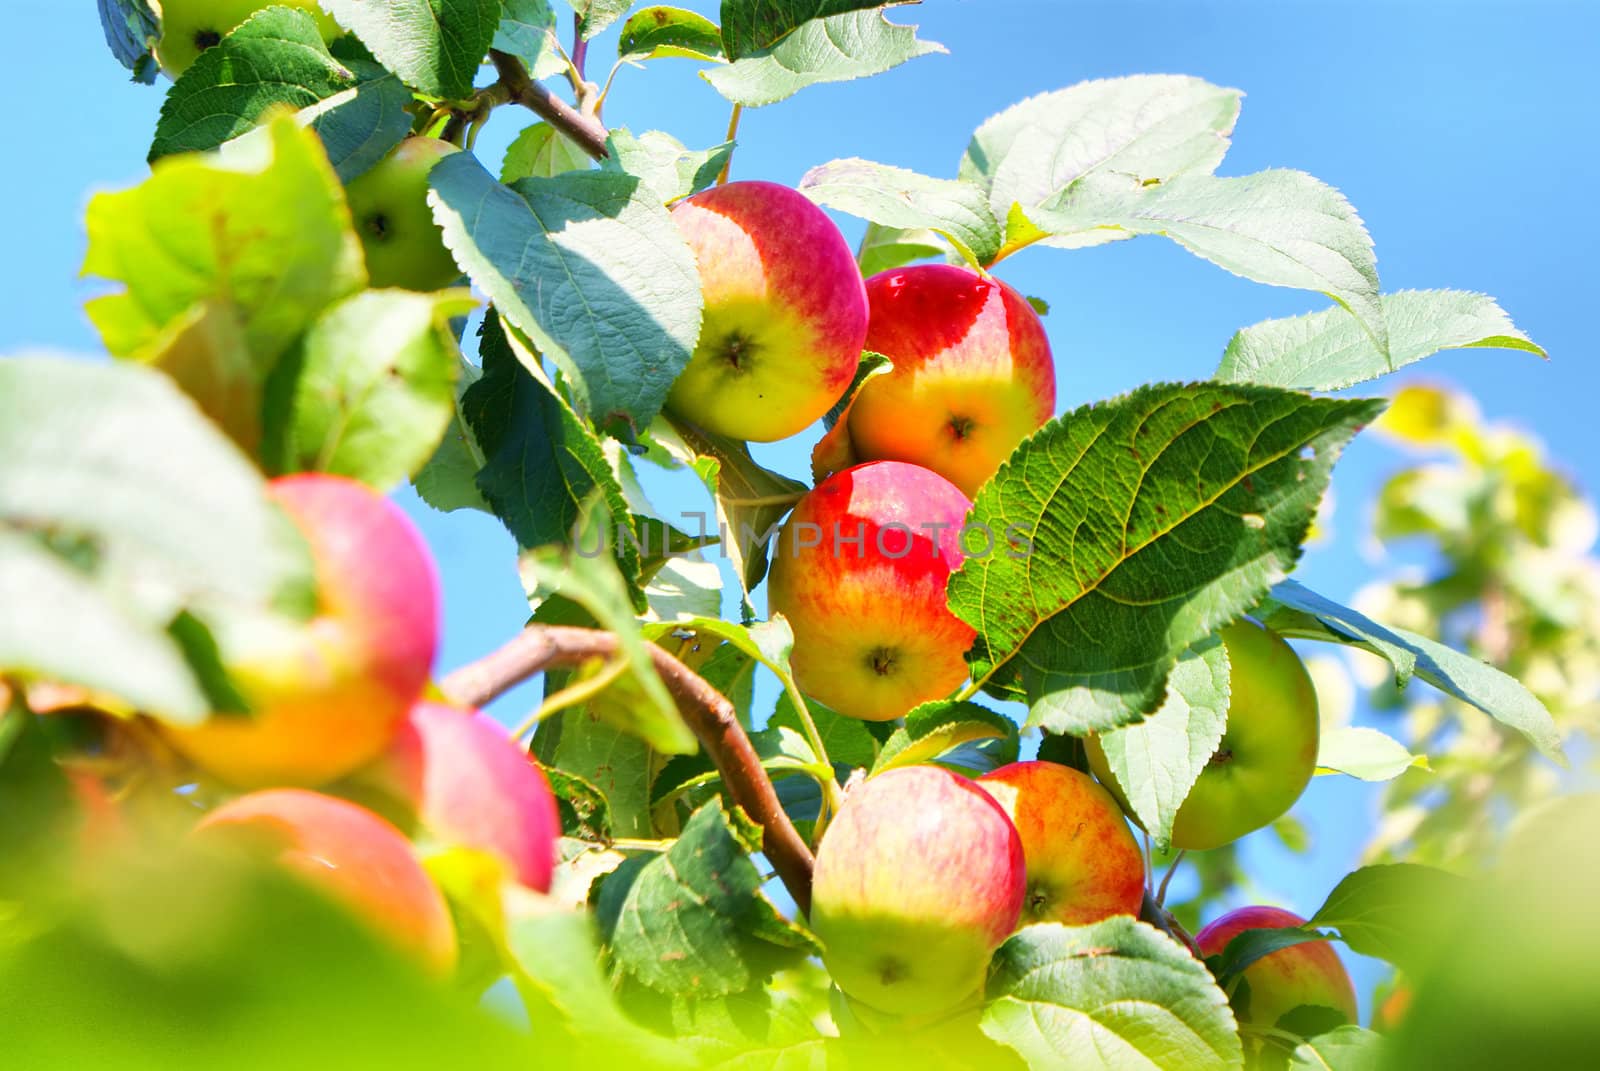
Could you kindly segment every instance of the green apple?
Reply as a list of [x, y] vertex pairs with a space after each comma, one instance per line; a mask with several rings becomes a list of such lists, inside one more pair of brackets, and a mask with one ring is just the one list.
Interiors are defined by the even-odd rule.
[[222, 38], [261, 9], [270, 6], [280, 6], [304, 10], [313, 16], [325, 41], [330, 42], [343, 35], [344, 31], [331, 17], [322, 11], [317, 0], [160, 0], [160, 37], [156, 47], [156, 56], [162, 68], [174, 79], [180, 76], [202, 52], [218, 44]]
[[892, 459], [920, 464], [944, 476], [972, 498], [1022, 440], [1052, 417], [1055, 401], [1055, 368], [1041, 319], [1024, 297], [1000, 280], [958, 266], [934, 264], [899, 268], [873, 276], [865, 283], [870, 315], [865, 348], [888, 356], [893, 368], [864, 382], [847, 416], [850, 443], [858, 460]]
[[444, 242], [427, 200], [429, 171], [443, 157], [460, 151], [455, 145], [433, 138], [415, 136], [404, 139], [387, 157], [351, 181], [345, 190], [354, 223], [364, 248], [370, 285], [376, 288], [394, 287], [429, 292], [450, 285], [463, 275]]
[[[1249, 995], [1235, 999], [1235, 1011], [1240, 1023], [1272, 1028], [1282, 1016], [1305, 1004], [1332, 1009], [1353, 1025], [1359, 1018], [1353, 985], [1334, 948], [1327, 941], [1314, 941], [1286, 947], [1261, 958], [1242, 972]], [[1290, 912], [1273, 907], [1253, 906], [1232, 911], [1203, 928], [1195, 937], [1201, 952], [1208, 957], [1222, 953], [1233, 938], [1245, 930], [1304, 926], [1305, 920]]]
[[901, 462], [873, 462], [833, 475], [801, 500], [776, 540], [768, 590], [768, 612], [786, 617], [796, 636], [791, 665], [800, 688], [840, 713], [865, 720], [882, 721], [902, 717], [917, 704], [946, 696], [969, 675], [964, 656], [976, 632], [948, 610], [945, 592], [949, 576], [962, 562], [960, 530], [971, 504], [953, 484], [929, 470]]
[[324, 784], [354, 771], [381, 756], [426, 686], [437, 644], [439, 599], [434, 565], [419, 533], [395, 505], [360, 483], [337, 476], [309, 473], [274, 479], [268, 491], [308, 540], [313, 560], [319, 605], [313, 619], [304, 626], [224, 631], [217, 638], [230, 680], [250, 706], [250, 715], [218, 715], [193, 728], [161, 727], [172, 746], [208, 773], [243, 787]]
[[377, 933], [439, 975], [452, 971], [457, 955], [455, 929], [444, 898], [414, 854], [407, 837], [381, 817], [353, 803], [303, 789], [269, 789], [236, 798], [208, 814], [194, 830], [198, 839], [260, 854], [277, 863], [345, 907]]
[[[1281, 637], [1246, 618], [1219, 631], [1230, 661], [1230, 698], [1223, 738], [1176, 815], [1172, 835], [1173, 847], [1199, 851], [1225, 845], [1280, 818], [1300, 797], [1314, 772], [1319, 738], [1318, 704], [1312, 679], [1296, 653]], [[1109, 768], [1098, 740], [1092, 735], [1085, 740], [1090, 766], [1134, 821], [1138, 820]]]
[[823, 962], [842, 993], [877, 1011], [897, 1015], [933, 1016], [962, 1004], [981, 989], [990, 957], [1018, 924], [1025, 892], [1023, 851], [1017, 832], [998, 804], [973, 782], [937, 766], [895, 768], [852, 787], [817, 849], [809, 922], [824, 946]]
[[867, 304], [862, 281], [849, 244], [824, 212], [798, 191], [772, 182], [744, 181], [714, 187], [677, 203], [671, 214], [695, 253], [704, 299], [704, 318], [699, 341], [690, 361], [673, 385], [666, 404], [673, 414], [710, 432], [742, 440], [770, 442], [794, 435], [822, 418], [849, 387], [860, 359], [867, 328]]
[[1023, 847], [1027, 873], [1027, 892], [1022, 923], [1055, 922], [1085, 926], [1117, 914], [1138, 915], [1143, 899], [1145, 879], [1144, 857], [1114, 798], [1090, 776], [1072, 768], [1045, 761], [1024, 761], [1003, 766], [978, 779], [978, 784], [994, 797], [1015, 824]]

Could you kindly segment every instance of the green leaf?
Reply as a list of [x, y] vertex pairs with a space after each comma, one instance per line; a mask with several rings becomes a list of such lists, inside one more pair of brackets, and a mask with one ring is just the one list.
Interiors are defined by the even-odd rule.
[[716, 24], [698, 13], [677, 7], [658, 5], [642, 9], [629, 18], [622, 28], [618, 43], [619, 58], [624, 61], [639, 62], [655, 58], [675, 57], [714, 61], [722, 55], [721, 32]]
[[1381, 408], [1382, 402], [1322, 399], [1268, 389], [1212, 384], [1157, 384], [1059, 418], [1024, 442], [979, 493], [968, 523], [986, 526], [996, 541], [994, 553], [969, 557], [950, 582], [950, 607], [980, 635], [969, 657], [980, 685], [1011, 658], [1032, 706], [1030, 721], [1054, 732], [1102, 731], [1138, 720], [1163, 701], [1168, 673], [1180, 653], [1253, 606], [1293, 566], [1339, 451]]
[[727, 142], [705, 151], [690, 151], [670, 135], [659, 131], [648, 131], [636, 138], [624, 128], [612, 129], [608, 142], [609, 156], [600, 163], [602, 168], [636, 176], [656, 192], [662, 202], [667, 203], [703, 190], [714, 184], [733, 151], [734, 143]]
[[[731, 64], [702, 70], [700, 75], [728, 100], [748, 108], [772, 104], [814, 84], [851, 80], [881, 73], [919, 56], [947, 51], [942, 45], [916, 39], [915, 27], [892, 24], [877, 10], [855, 11], [807, 21], [776, 42], [745, 54], [728, 44], [729, 55], [737, 57]], [[727, 21], [724, 13], [725, 45]]]
[[380, 162], [411, 131], [412, 117], [407, 108], [413, 100], [410, 90], [394, 75], [374, 62], [346, 60], [359, 79], [356, 85], [301, 110], [296, 118], [311, 128], [322, 141], [339, 179], [347, 184]]
[[424, 96], [457, 100], [471, 95], [476, 73], [494, 38], [502, 15], [501, 0], [388, 0], [380, 5], [361, 0], [321, 0], [325, 9], [344, 27], [353, 32], [380, 62]]
[[633, 0], [573, 0], [571, 5], [582, 20], [582, 36], [584, 40], [590, 40], [625, 15], [632, 5]]
[[518, 57], [537, 82], [568, 70], [568, 63], [559, 45], [555, 12], [547, 0], [504, 0], [504, 13], [491, 45], [494, 49]]
[[814, 167], [801, 180], [798, 188], [814, 202], [891, 227], [910, 229], [929, 229], [948, 240], [965, 259], [975, 267], [993, 262], [1002, 244], [1001, 226], [989, 208], [986, 191], [976, 183], [960, 180], [938, 179], [900, 168], [851, 157]]
[[1288, 1065], [1288, 1071], [1375, 1071], [1379, 1068], [1385, 1046], [1382, 1036], [1370, 1030], [1347, 1024], [1303, 1042], [1292, 1051]]
[[928, 763], [965, 744], [980, 740], [997, 739], [1009, 741], [1015, 751], [1017, 732], [1016, 725], [1003, 715], [970, 702], [942, 700], [920, 704], [906, 715], [904, 726], [896, 730], [884, 744], [870, 772], [875, 775], [894, 768]]
[[1030, 1066], [1138, 1071], [1192, 1071], [1239, 1068], [1242, 1064], [1241, 1046], [1225, 996], [1202, 965], [1181, 946], [1149, 926], [1123, 915], [1084, 928], [1050, 924], [1025, 927], [1000, 948], [992, 965], [981, 1029], [991, 1038], [1018, 1051]]
[[1230, 667], [1225, 646], [1213, 636], [1186, 650], [1179, 658], [1167, 682], [1167, 696], [1161, 707], [1144, 721], [1102, 734], [1099, 739], [1107, 764], [1143, 827], [1149, 831], [1161, 853], [1169, 850], [1175, 816], [1219, 745], [1226, 727], [1230, 690]]
[[616, 530], [590, 534], [593, 542], [572, 546], [579, 557], [599, 557], [597, 540], [603, 535], [616, 560], [632, 611], [642, 612], [645, 607], [637, 582], [640, 574], [639, 548], [627, 501], [600, 443], [544, 377], [537, 361], [504, 328], [496, 314], [484, 321], [479, 340], [483, 374], [462, 396], [462, 415], [485, 459], [475, 484], [522, 549], [568, 543], [590, 497], [600, 493]]
[[434, 211], [448, 245], [507, 320], [530, 337], [542, 355], [553, 360], [568, 379], [582, 411], [600, 426], [628, 438], [643, 430], [660, 409], [674, 379], [687, 363], [698, 337], [703, 303], [698, 274], [687, 243], [652, 190], [636, 177], [609, 171], [572, 172], [551, 178], [524, 178], [509, 187], [498, 184], [467, 152], [442, 159], [430, 173]]
[[1514, 326], [1509, 317], [1491, 297], [1459, 290], [1402, 291], [1380, 298], [1389, 337], [1389, 356], [1377, 348], [1368, 332], [1341, 307], [1303, 316], [1266, 321], [1238, 331], [1229, 343], [1216, 373], [1216, 379], [1310, 390], [1336, 390], [1390, 373], [1442, 350], [1477, 347], [1522, 350], [1545, 358], [1545, 351]]
[[[644, 589], [650, 619], [669, 622], [720, 615], [722, 580], [720, 568], [716, 562], [682, 557], [671, 557], [661, 564]], [[642, 543], [648, 530], [641, 524], [640, 530]]]
[[1468, 892], [1465, 880], [1444, 870], [1417, 864], [1399, 863], [1363, 867], [1343, 878], [1308, 922], [1308, 927], [1335, 928], [1344, 942], [1355, 952], [1384, 959], [1410, 974], [1420, 972], [1451, 939], [1448, 929], [1454, 904]]
[[664, 853], [633, 870], [617, 870], [602, 884], [597, 912], [617, 966], [648, 987], [663, 993], [713, 997], [743, 992], [761, 984], [774, 971], [820, 951], [814, 938], [802, 927], [783, 918], [761, 892], [761, 876], [747, 856], [760, 848], [760, 831], [738, 812], [726, 815], [719, 800], [712, 800], [694, 813], [676, 842]]
[[[876, 758], [879, 745], [861, 720], [842, 715], [814, 700], [807, 700], [807, 708], [825, 747], [828, 757], [833, 764], [855, 768], [871, 768]], [[774, 711], [768, 721], [768, 727], [786, 727], [801, 733], [803, 724], [789, 692], [779, 694]]]
[[[985, 188], [994, 217], [1006, 220], [1016, 204], [1027, 210], [1093, 176], [1112, 174], [1130, 176], [1139, 183], [1166, 182], [1183, 173], [1211, 174], [1226, 153], [1243, 94], [1186, 76], [1141, 75], [1090, 81], [1027, 99], [986, 120], [976, 131], [961, 162], [958, 176]], [[1090, 245], [1124, 236], [1109, 231], [1046, 241], [1051, 244]]]
[[586, 152], [547, 123], [539, 122], [526, 127], [508, 148], [502, 162], [501, 181], [508, 184], [529, 177], [550, 178], [566, 172], [588, 170], [593, 162]]
[[1150, 187], [1124, 175], [1100, 175], [1078, 182], [1025, 214], [1030, 222], [1050, 234], [1067, 237], [1108, 229], [1130, 235], [1160, 234], [1236, 275], [1264, 284], [1323, 292], [1354, 314], [1382, 356], [1390, 350], [1378, 293], [1378, 277], [1371, 239], [1352, 206], [1337, 190], [1300, 171], [1271, 170], [1239, 177], [1219, 178], [1206, 174], [1186, 174]]
[[[818, 760], [807, 741], [798, 729], [786, 726], [770, 725], [766, 729], [749, 734], [752, 747], [769, 777], [775, 782], [788, 775], [802, 774], [814, 777], [832, 777], [832, 769], [820, 770]], [[662, 770], [655, 780], [652, 790], [652, 806], [657, 807], [680, 798], [693, 789], [705, 786], [721, 786], [722, 780], [719, 772], [709, 757], [702, 753], [674, 758]]]
[[1254, 612], [1261, 622], [1281, 635], [1351, 645], [1370, 651], [1389, 661], [1395, 672], [1397, 686], [1405, 686], [1415, 671], [1417, 659], [1416, 652], [1393, 631], [1355, 611], [1317, 593], [1290, 579], [1274, 585], [1267, 600]]
[[949, 244], [932, 230], [924, 228], [904, 228], [886, 227], [876, 223], [869, 223], [857, 252], [857, 261], [863, 276], [867, 277], [919, 260], [946, 255], [949, 250]]
[[[736, 59], [770, 46], [811, 20], [858, 10], [885, 7], [886, 0], [722, 0], [720, 14], [722, 22], [721, 35], [730, 59]], [[907, 0], [887, 0], [891, 4]]]
[[1302, 944], [1330, 939], [1331, 935], [1322, 933], [1310, 927], [1290, 926], [1286, 927], [1262, 927], [1246, 929], [1235, 935], [1220, 954], [1208, 957], [1207, 961], [1220, 986], [1225, 989], [1247, 969], [1263, 958], [1278, 951]]
[[413, 485], [419, 496], [431, 507], [442, 512], [450, 512], [460, 509], [474, 509], [493, 514], [493, 510], [477, 487], [477, 475], [485, 466], [486, 460], [474, 434], [462, 413], [461, 406], [464, 395], [481, 377], [481, 370], [463, 358], [460, 363], [454, 397], [453, 415], [437, 448], [413, 479]]
[[218, 155], [184, 156], [158, 162], [144, 184], [128, 190], [94, 196], [87, 214], [88, 246], [83, 273], [125, 284], [126, 290], [93, 299], [85, 308], [114, 356], [135, 358], [160, 341], [163, 332], [206, 300], [221, 303], [237, 314], [257, 376], [262, 378], [325, 305], [360, 288], [365, 280], [361, 246], [351, 227], [341, 188], [316, 136], [285, 115], [246, 137], [234, 140]]
[[263, 115], [275, 107], [306, 108], [355, 86], [356, 73], [331, 56], [309, 12], [282, 7], [262, 9], [225, 36], [218, 45], [202, 52], [172, 87], [164, 100], [149, 157], [150, 162], [176, 153], [209, 150], [256, 126]]
[[461, 360], [450, 318], [467, 314], [477, 303], [465, 290], [428, 294], [397, 290], [366, 291], [331, 307], [312, 325], [296, 352], [275, 370], [267, 415], [266, 455], [269, 470], [277, 472], [319, 471], [348, 476], [385, 491], [418, 471], [433, 453], [454, 415], [454, 382]]
[[106, 43], [113, 54], [132, 74], [133, 81], [149, 85], [154, 84], [160, 69], [153, 56], [152, 46], [159, 36], [159, 21], [146, 0], [99, 0], [99, 14]]
[[652, 838], [655, 834], [651, 818], [650, 794], [653, 766], [657, 758], [642, 739], [587, 709], [573, 709], [560, 714], [560, 736], [555, 748], [554, 763], [559, 770], [583, 778], [600, 792], [606, 804], [611, 833], [620, 838]]
[[1390, 781], [1412, 767], [1429, 768], [1427, 756], [1413, 754], [1400, 742], [1375, 729], [1351, 726], [1325, 728], [1320, 739], [1317, 760], [1318, 773], [1341, 773], [1369, 782]]

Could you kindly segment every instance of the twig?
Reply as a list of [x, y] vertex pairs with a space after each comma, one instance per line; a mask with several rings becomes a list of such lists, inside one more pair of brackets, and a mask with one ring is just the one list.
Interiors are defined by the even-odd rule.
[[[734, 104], [732, 111], [725, 141], [731, 143], [735, 141], [742, 114], [742, 105]], [[733, 155], [733, 151], [731, 147], [722, 169], [716, 181], [716, 185], [723, 185], [728, 183]]]
[[1156, 896], [1157, 905], [1164, 907], [1166, 897], [1169, 884], [1173, 876], [1184, 857], [1187, 849], [1180, 849], [1174, 857], [1160, 883]]
[[1194, 958], [1203, 962], [1204, 956], [1195, 940], [1184, 928], [1171, 913], [1167, 911], [1146, 891], [1143, 900], [1139, 918], [1185, 946]]
[[[661, 647], [646, 644], [652, 661], [685, 721], [715, 763], [733, 799], [764, 831], [762, 849], [802, 913], [809, 913], [813, 855], [783, 809], [732, 704], [711, 685]], [[565, 626], [532, 625], [496, 651], [448, 675], [439, 687], [453, 703], [480, 707], [517, 684], [547, 669], [572, 667], [596, 658], [611, 660], [620, 654], [618, 637], [605, 631]]]
[[511, 100], [533, 111], [595, 159], [606, 159], [609, 154], [606, 147], [608, 132], [602, 123], [557, 97], [541, 83], [532, 80], [521, 60], [516, 57], [498, 50], [491, 50], [490, 57]]

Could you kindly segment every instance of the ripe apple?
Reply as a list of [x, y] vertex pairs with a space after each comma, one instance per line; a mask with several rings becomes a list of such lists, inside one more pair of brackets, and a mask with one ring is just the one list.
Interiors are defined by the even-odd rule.
[[1114, 798], [1090, 776], [1072, 768], [1045, 761], [1024, 761], [1003, 766], [978, 779], [978, 784], [994, 797], [1016, 826], [1026, 859], [1027, 891], [1022, 923], [1055, 922], [1085, 926], [1117, 914], [1138, 915], [1143, 899], [1145, 880], [1143, 856]]
[[549, 890], [560, 827], [555, 800], [544, 774], [496, 722], [481, 713], [460, 711], [437, 703], [422, 702], [414, 706], [370, 780], [407, 804], [427, 832], [451, 845], [481, 850], [502, 859], [510, 875], [526, 887], [542, 892]]
[[400, 831], [379, 816], [353, 803], [300, 788], [270, 789], [239, 797], [208, 814], [196, 828], [195, 837], [262, 853], [345, 906], [379, 934], [438, 974], [452, 971], [457, 955], [455, 932], [447, 904], [412, 851], [410, 843]]
[[174, 79], [180, 76], [202, 52], [218, 44], [223, 37], [260, 10], [269, 6], [282, 6], [303, 10], [312, 15], [325, 41], [332, 42], [345, 32], [331, 17], [322, 11], [317, 0], [160, 0], [160, 37], [156, 47], [156, 56], [163, 69]]
[[918, 703], [945, 696], [968, 676], [964, 656], [976, 632], [948, 610], [945, 593], [948, 576], [961, 564], [960, 530], [971, 504], [953, 484], [925, 468], [893, 461], [862, 464], [830, 477], [801, 500], [779, 534], [769, 581], [769, 612], [784, 614], [795, 632], [792, 668], [801, 689], [842, 714], [878, 722], [903, 716]]
[[273, 480], [268, 491], [307, 538], [313, 558], [319, 605], [311, 622], [291, 629], [277, 626], [218, 636], [222, 657], [232, 683], [251, 707], [250, 715], [217, 715], [193, 728], [162, 727], [174, 747], [207, 772], [242, 787], [323, 784], [352, 772], [381, 755], [427, 682], [437, 642], [439, 607], [436, 574], [422, 537], [396, 506], [358, 482], [324, 474], [302, 474]]
[[463, 274], [444, 242], [427, 200], [429, 172], [439, 159], [460, 151], [455, 145], [434, 138], [414, 136], [405, 138], [388, 156], [350, 182], [345, 191], [357, 233], [363, 245], [370, 285], [376, 288], [394, 287], [418, 291], [430, 291], [449, 286]]
[[819, 207], [792, 188], [768, 182], [742, 181], [711, 188], [675, 204], [672, 215], [696, 255], [705, 306], [701, 335], [693, 356], [672, 387], [667, 403], [672, 413], [711, 432], [737, 439], [768, 442], [792, 436], [824, 416], [849, 386], [859, 361], [867, 328], [867, 299], [852, 252], [839, 230]]
[[[1281, 949], [1261, 958], [1244, 971], [1243, 977], [1249, 988], [1248, 999], [1234, 1009], [1242, 1024], [1248, 1023], [1264, 1027], [1273, 1027], [1283, 1015], [1304, 1004], [1330, 1008], [1342, 1014], [1348, 1023], [1357, 1023], [1358, 1013], [1353, 985], [1335, 950], [1326, 942], [1317, 940]], [[1220, 954], [1237, 934], [1250, 929], [1302, 926], [1305, 920], [1290, 912], [1273, 907], [1253, 906], [1232, 911], [1203, 928], [1196, 936], [1196, 942], [1205, 956]]]
[[920, 464], [946, 477], [971, 498], [1024, 438], [1051, 418], [1055, 402], [1055, 371], [1043, 324], [1027, 300], [1003, 282], [955, 265], [930, 264], [900, 268], [875, 275], [865, 283], [870, 314], [865, 348], [888, 356], [893, 370], [866, 380], [853, 402], [848, 417], [849, 437], [857, 459], [892, 459]]
[[[1219, 631], [1230, 661], [1230, 699], [1223, 739], [1176, 815], [1171, 840], [1175, 848], [1201, 850], [1222, 846], [1275, 821], [1297, 801], [1314, 773], [1319, 735], [1317, 696], [1311, 678], [1297, 654], [1281, 637], [1246, 618]], [[1138, 821], [1110, 771], [1100, 742], [1093, 735], [1085, 740], [1090, 765], [1098, 778], [1119, 798], [1128, 814]]]
[[934, 1015], [972, 997], [983, 984], [989, 958], [1018, 924], [1025, 893], [1023, 848], [1015, 828], [997, 803], [974, 783], [941, 767], [918, 766], [893, 769], [851, 788], [817, 850], [812, 893], [811, 926], [824, 945], [824, 962], [836, 984], [849, 997], [883, 1013]]

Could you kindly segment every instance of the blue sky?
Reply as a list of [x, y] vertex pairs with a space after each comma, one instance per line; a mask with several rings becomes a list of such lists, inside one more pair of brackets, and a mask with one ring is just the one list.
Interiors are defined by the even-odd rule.
[[[1384, 289], [1451, 287], [1491, 293], [1552, 357], [1547, 363], [1525, 354], [1478, 350], [1442, 354], [1363, 393], [1387, 393], [1404, 381], [1446, 379], [1478, 396], [1487, 417], [1510, 419], [1536, 433], [1590, 492], [1600, 481], [1591, 404], [1600, 388], [1591, 330], [1600, 224], [1589, 207], [1600, 158], [1591, 101], [1594, 42], [1600, 41], [1600, 6], [1580, 0], [1308, 2], [932, 0], [894, 13], [951, 49], [866, 82], [821, 87], [745, 116], [733, 174], [792, 183], [813, 164], [854, 155], [951, 176], [970, 133], [983, 119], [1021, 98], [1090, 78], [1149, 72], [1194, 74], [1248, 94], [1223, 175], [1283, 166], [1306, 170], [1343, 190], [1375, 237]], [[0, 267], [0, 354], [36, 347], [94, 354], [99, 347], [80, 305], [93, 290], [76, 277], [83, 251], [82, 211], [91, 191], [138, 182], [164, 88], [133, 86], [103, 46], [92, 2], [12, 0], [6, 6], [16, 98], [3, 182], [10, 240]], [[1052, 305], [1046, 323], [1058, 361], [1059, 409], [1114, 395], [1146, 381], [1204, 378], [1236, 328], [1268, 318], [1326, 307], [1321, 296], [1248, 284], [1151, 237], [1080, 252], [1029, 249], [1000, 265], [999, 276]], [[526, 617], [507, 536], [485, 516], [435, 513], [401, 492], [439, 559], [447, 594], [443, 670], [473, 658], [510, 636]], [[1259, 835], [1246, 848], [1266, 894], [1306, 914], [1354, 862], [1377, 798], [1372, 787], [1321, 777], [1296, 810], [1315, 838], [1312, 857], [1290, 857]], [[635, 130], [666, 129], [694, 148], [722, 141], [728, 109], [687, 61], [667, 60], [619, 75], [604, 118]], [[1310, 552], [1297, 576], [1332, 597], [1348, 597], [1374, 570], [1361, 553], [1371, 492], [1403, 460], [1379, 443], [1356, 441], [1337, 470], [1334, 540]], [[492, 165], [526, 118], [507, 109], [489, 124], [478, 150]], [[759, 452], [768, 465], [803, 475], [809, 437]], [[666, 481], [657, 503], [668, 513], [702, 508], [681, 481]], [[614, 51], [614, 31], [591, 46], [591, 78]], [[1362, 964], [1357, 977], [1365, 999], [1377, 969]], [[497, 711], [509, 720], [522, 712], [516, 702]], [[853, 239], [860, 225], [840, 220]]]

